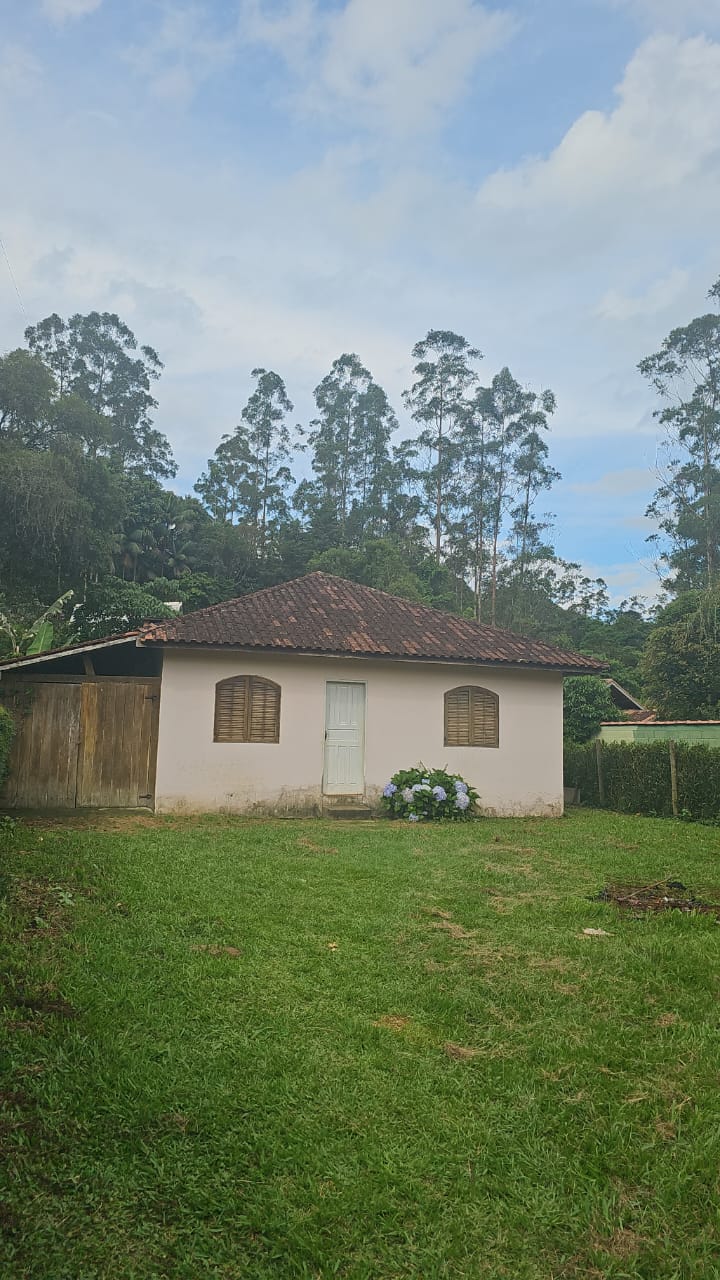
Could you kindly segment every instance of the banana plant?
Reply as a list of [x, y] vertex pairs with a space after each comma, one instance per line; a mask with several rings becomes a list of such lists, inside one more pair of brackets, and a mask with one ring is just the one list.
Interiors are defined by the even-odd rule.
[[28, 656], [34, 656], [47, 652], [52, 646], [54, 635], [54, 626], [53, 619], [61, 615], [65, 604], [75, 595], [72, 589], [60, 596], [37, 618], [25, 629], [15, 623], [5, 614], [0, 611], [0, 632], [6, 636], [10, 643], [10, 657]]

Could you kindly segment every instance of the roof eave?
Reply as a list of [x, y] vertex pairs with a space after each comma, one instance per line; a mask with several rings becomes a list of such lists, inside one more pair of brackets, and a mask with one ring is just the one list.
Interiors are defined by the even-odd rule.
[[40, 663], [63, 659], [87, 652], [124, 644], [135, 644], [138, 648], [141, 643], [137, 633], [130, 633], [115, 637], [110, 637], [94, 641], [89, 641], [79, 644], [62, 647], [56, 650], [50, 650], [38, 655], [25, 656], [0, 663], [0, 679], [4, 673], [10, 672]]
[[528, 658], [454, 657], [446, 655], [416, 655], [389, 652], [314, 649], [275, 645], [267, 646], [257, 646], [227, 642], [194, 641], [141, 637], [142, 646], [193, 651], [230, 651], [268, 656], [272, 655], [350, 660], [399, 661], [416, 663], [494, 667], [525, 670], [550, 671], [564, 675], [600, 675], [608, 669], [606, 664], [571, 665], [565, 662], [545, 662]]

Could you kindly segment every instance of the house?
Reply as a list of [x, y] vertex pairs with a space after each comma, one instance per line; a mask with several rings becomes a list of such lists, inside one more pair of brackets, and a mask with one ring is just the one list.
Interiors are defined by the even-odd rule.
[[335, 806], [373, 806], [392, 773], [420, 762], [459, 774], [478, 789], [484, 811], [502, 815], [560, 815], [563, 804], [562, 747], [563, 675], [602, 672], [600, 662], [319, 572], [131, 633], [1, 665], [0, 694], [15, 713], [19, 728], [3, 803], [8, 807], [50, 808], [148, 806], [160, 812], [319, 813]]
[[616, 707], [623, 712], [623, 721], [608, 723], [640, 723], [652, 721], [656, 718], [655, 712], [647, 708], [632, 694], [611, 677], [603, 679], [609, 691], [611, 699]]

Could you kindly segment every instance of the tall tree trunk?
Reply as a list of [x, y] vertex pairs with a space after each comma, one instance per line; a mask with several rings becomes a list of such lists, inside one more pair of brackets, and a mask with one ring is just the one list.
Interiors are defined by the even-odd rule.
[[261, 557], [265, 560], [266, 550], [267, 505], [270, 441], [268, 437], [266, 445], [263, 474], [262, 506], [261, 507], [261, 529], [260, 533], [261, 543]]
[[443, 438], [444, 408], [441, 390], [438, 418], [437, 464], [436, 500], [435, 523], [435, 555], [436, 563], [439, 567], [441, 559], [442, 500], [443, 494], [443, 476], [442, 472], [443, 462]]
[[503, 444], [500, 457], [497, 481], [497, 492], [494, 512], [492, 541], [490, 622], [492, 626], [496, 626], [497, 584], [498, 546], [502, 519], [502, 508], [504, 499], [505, 475], [505, 457]]

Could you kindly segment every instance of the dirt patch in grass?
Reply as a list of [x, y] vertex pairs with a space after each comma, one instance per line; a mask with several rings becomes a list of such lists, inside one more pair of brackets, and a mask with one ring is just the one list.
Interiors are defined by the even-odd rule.
[[504, 875], [522, 875], [528, 877], [536, 877], [538, 874], [537, 870], [528, 863], [502, 863], [486, 862], [484, 865], [484, 870], [489, 873]]
[[542, 900], [546, 903], [560, 900], [560, 895], [548, 890], [537, 889], [518, 892], [514, 894], [502, 893], [494, 889], [486, 889], [489, 899], [489, 905], [500, 914], [505, 914], [512, 911], [518, 907]]
[[720, 890], [710, 891], [710, 895], [716, 901], [709, 901], [697, 897], [695, 893], [680, 881], [671, 880], [645, 885], [614, 884], [605, 887], [590, 900], [601, 902], [612, 902], [621, 909], [632, 912], [636, 917], [646, 913], [659, 913], [675, 910], [685, 913], [698, 913], [711, 915], [720, 920]]
[[445, 932], [455, 941], [465, 941], [473, 939], [476, 935], [476, 931], [468, 930], [461, 925], [451, 920], [433, 921], [433, 927], [441, 930]]
[[298, 845], [312, 853], [331, 855], [337, 854], [338, 850], [336, 846], [322, 846], [304, 837], [297, 840]]
[[432, 928], [438, 929], [446, 933], [455, 941], [470, 941], [476, 937], [477, 931], [466, 929], [452, 919], [452, 912], [436, 907], [422, 907], [422, 912], [433, 917], [430, 923]]
[[404, 1015], [385, 1014], [376, 1020], [371, 1024], [374, 1026], [387, 1029], [399, 1033], [406, 1031], [411, 1025], [411, 1017]]
[[30, 937], [39, 935], [50, 938], [57, 937], [63, 932], [66, 926], [67, 906], [72, 900], [72, 895], [63, 886], [52, 884], [48, 879], [40, 878], [12, 877], [8, 897], [12, 912], [21, 927], [20, 940], [27, 941]]
[[538, 853], [536, 847], [511, 844], [502, 842], [497, 836], [490, 845], [485, 846], [489, 851], [516, 854], [521, 854], [525, 856], [534, 856]]
[[637, 1255], [642, 1249], [646, 1243], [645, 1239], [633, 1230], [623, 1227], [615, 1230], [611, 1235], [603, 1237], [595, 1236], [592, 1240], [592, 1246], [594, 1251], [602, 1252], [616, 1259], [627, 1260]]
[[571, 971], [577, 967], [573, 962], [564, 957], [554, 956], [556, 957], [531, 957], [528, 961], [528, 968], [551, 972], [564, 973]]
[[664, 1028], [677, 1024], [679, 1020], [679, 1015], [674, 1012], [665, 1012], [658, 1017], [655, 1021], [656, 1026]]
[[656, 1118], [654, 1125], [656, 1131], [663, 1141], [671, 1142], [675, 1140], [677, 1136], [677, 1125], [672, 1121], [668, 1121], [661, 1118]]
[[458, 1061], [465, 1061], [470, 1060], [480, 1055], [481, 1050], [477, 1048], [467, 1046], [463, 1046], [454, 1042], [445, 1042], [443, 1046], [443, 1050], [449, 1058]]

